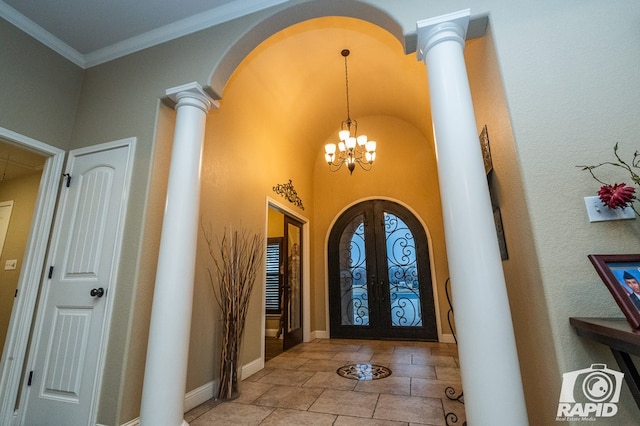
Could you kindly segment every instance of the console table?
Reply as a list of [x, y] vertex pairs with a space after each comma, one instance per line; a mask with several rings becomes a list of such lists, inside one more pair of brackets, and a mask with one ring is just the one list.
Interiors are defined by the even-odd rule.
[[639, 409], [640, 407], [640, 376], [632, 360], [630, 355], [640, 356], [640, 330], [632, 328], [624, 318], [579, 318], [571, 317], [570, 324], [575, 328], [578, 335], [605, 345], [609, 346], [621, 370], [624, 374], [625, 380], [634, 398]]

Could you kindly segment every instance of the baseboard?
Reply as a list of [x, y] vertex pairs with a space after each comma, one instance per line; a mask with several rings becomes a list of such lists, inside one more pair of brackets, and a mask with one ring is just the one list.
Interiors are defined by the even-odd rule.
[[[185, 395], [184, 406], [184, 411], [187, 412], [194, 408], [215, 397], [218, 387], [218, 381], [214, 380], [203, 385], [189, 392]], [[120, 426], [140, 426], [140, 419], [139, 417], [123, 424]], [[98, 424], [95, 426], [102, 426]]]
[[278, 331], [278, 329], [265, 329], [265, 336], [268, 337], [276, 337], [276, 335]]
[[442, 334], [440, 341], [442, 343], [451, 343], [455, 344], [456, 342], [454, 337], [453, 334]]
[[264, 359], [261, 357], [244, 365], [241, 370], [241, 380], [245, 379], [256, 373], [264, 368]]
[[317, 331], [312, 331], [310, 334], [310, 340], [319, 339], [327, 339], [329, 338], [329, 334], [327, 331], [323, 330], [315, 330]]
[[218, 380], [213, 380], [189, 392], [185, 396], [184, 407], [184, 411], [186, 412], [200, 405], [216, 396], [217, 391], [218, 387]]

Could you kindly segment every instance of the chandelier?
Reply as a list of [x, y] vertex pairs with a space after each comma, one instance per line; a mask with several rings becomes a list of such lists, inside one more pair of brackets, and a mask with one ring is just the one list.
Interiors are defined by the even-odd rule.
[[368, 140], [366, 135], [357, 135], [357, 121], [350, 118], [348, 76], [348, 71], [347, 58], [351, 52], [347, 49], [343, 49], [340, 54], [344, 57], [345, 67], [345, 77], [347, 118], [341, 124], [340, 130], [338, 134], [340, 142], [336, 145], [335, 143], [330, 143], [325, 145], [325, 158], [332, 172], [338, 171], [345, 163], [350, 173], [352, 174], [357, 163], [364, 171], [370, 171], [376, 156], [376, 142]]

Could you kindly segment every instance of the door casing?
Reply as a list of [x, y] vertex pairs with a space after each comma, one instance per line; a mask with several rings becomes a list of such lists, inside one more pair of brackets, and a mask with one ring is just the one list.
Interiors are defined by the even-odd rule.
[[42, 142], [17, 133], [5, 128], [0, 127], [0, 137], [12, 143], [38, 153], [46, 157], [33, 215], [17, 288], [18, 292], [13, 307], [5, 344], [0, 364], [0, 424], [12, 425], [16, 421], [15, 410], [29, 339], [43, 267], [50, 236], [60, 180], [65, 156], [65, 151]]

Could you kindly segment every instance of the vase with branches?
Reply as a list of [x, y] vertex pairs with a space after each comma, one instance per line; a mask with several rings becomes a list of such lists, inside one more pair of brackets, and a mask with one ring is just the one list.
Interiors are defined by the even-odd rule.
[[213, 268], [208, 268], [209, 276], [215, 298], [221, 310], [223, 327], [222, 334], [222, 351], [220, 359], [220, 380], [218, 392], [218, 398], [228, 400], [236, 398], [239, 394], [239, 358], [249, 304], [258, 269], [261, 265], [263, 248], [263, 238], [258, 234], [252, 234], [245, 230], [237, 231], [225, 230], [222, 238], [214, 240], [213, 233], [209, 227], [204, 233], [210, 257], [213, 261]]

